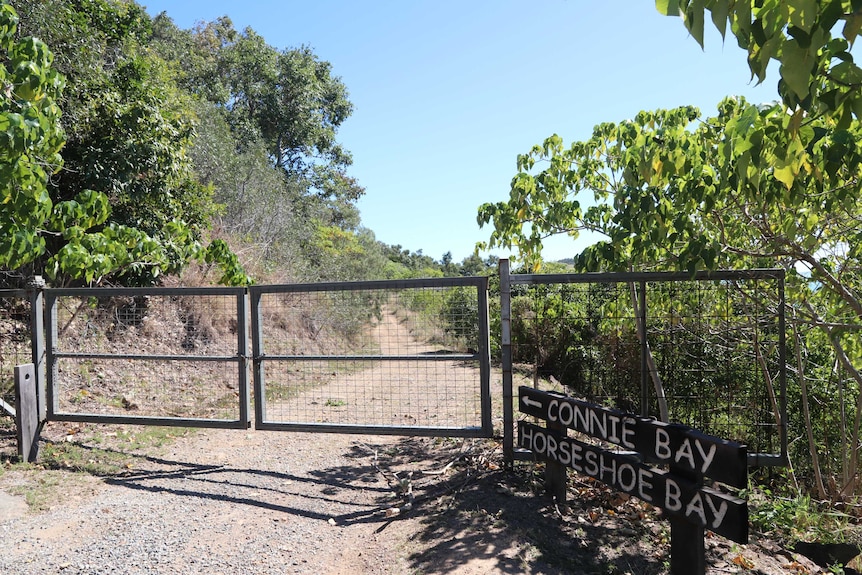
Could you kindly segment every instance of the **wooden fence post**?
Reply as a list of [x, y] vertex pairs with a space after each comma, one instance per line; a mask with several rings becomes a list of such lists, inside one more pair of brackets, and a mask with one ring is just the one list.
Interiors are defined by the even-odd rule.
[[38, 456], [40, 427], [36, 372], [34, 364], [15, 365], [14, 371], [16, 404], [16, 420], [18, 447], [18, 453], [22, 461], [35, 462]]

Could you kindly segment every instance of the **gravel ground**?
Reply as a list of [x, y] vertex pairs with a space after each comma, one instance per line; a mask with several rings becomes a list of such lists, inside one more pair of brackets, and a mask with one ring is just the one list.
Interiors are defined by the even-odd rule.
[[[570, 476], [570, 508], [560, 510], [542, 492], [541, 473], [530, 466], [520, 466], [515, 474], [498, 469], [499, 451], [489, 451], [490, 442], [476, 441], [208, 430], [193, 432], [163, 447], [138, 452], [118, 475], [99, 476], [54, 466], [45, 469], [9, 468], [0, 475], [0, 491], [12, 492], [41, 483], [49, 495], [47, 508], [29, 511], [0, 498], [0, 574], [72, 574], [222, 574], [427, 575], [582, 574], [667, 575], [669, 548], [667, 523], [655, 509], [582, 478]], [[707, 539], [708, 575], [752, 573], [773, 575], [825, 573], [826, 569], [756, 534], [749, 545], [738, 545], [714, 536]], [[106, 447], [91, 428], [74, 435], [76, 445]], [[403, 507], [410, 499], [398, 491], [396, 477], [410, 480], [412, 509]], [[63, 429], [48, 429], [49, 441], [64, 441]]]
[[[124, 476], [100, 479], [69, 473], [67, 490], [60, 485], [59, 500], [45, 512], [10, 518], [0, 523], [0, 573], [36, 574], [51, 573], [109, 574], [227, 573], [350, 573], [381, 574], [409, 572], [409, 568], [390, 554], [393, 539], [403, 535], [400, 524], [387, 520], [385, 509], [400, 502], [384, 476], [374, 466], [373, 449], [397, 449], [397, 439], [231, 431], [203, 431], [177, 442], [162, 455], [139, 458]], [[2, 477], [6, 485], [15, 483], [14, 471]]]

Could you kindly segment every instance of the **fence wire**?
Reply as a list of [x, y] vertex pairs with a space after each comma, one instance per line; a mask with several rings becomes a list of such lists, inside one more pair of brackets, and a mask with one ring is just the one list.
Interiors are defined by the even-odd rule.
[[238, 298], [243, 292], [223, 291], [212, 293], [202, 290], [153, 290], [48, 290], [47, 304], [51, 310], [50, 339], [51, 400], [54, 416], [68, 415], [161, 418], [199, 418], [215, 420], [238, 420], [240, 415], [246, 336], [244, 322], [238, 319]]
[[[750, 453], [784, 454], [783, 434], [784, 410], [783, 384], [784, 354], [780, 315], [784, 280], [771, 275], [719, 280], [614, 281], [609, 273], [600, 282], [598, 273], [591, 282], [581, 276], [577, 282], [523, 283], [512, 286], [512, 353], [514, 369], [532, 378], [536, 387], [554, 389], [629, 412], [660, 418], [665, 410], [670, 421], [686, 424], [712, 435], [746, 444]], [[646, 341], [639, 336], [639, 325], [645, 317]]]
[[258, 361], [256, 393], [263, 397], [258, 418], [264, 425], [316, 428], [329, 425], [336, 432], [352, 426], [360, 431], [387, 432], [444, 429], [480, 430], [487, 426], [487, 368], [487, 326], [486, 316], [480, 312], [479, 280], [461, 285], [419, 285], [415, 287], [339, 286], [309, 291], [279, 291], [277, 287], [252, 289], [258, 323], [254, 354]]
[[[0, 400], [9, 407], [14, 407], [15, 403], [14, 374], [14, 366], [32, 362], [31, 332], [30, 317], [30, 301], [24, 292], [0, 290]], [[0, 408], [0, 417], [11, 416], [6, 409]]]

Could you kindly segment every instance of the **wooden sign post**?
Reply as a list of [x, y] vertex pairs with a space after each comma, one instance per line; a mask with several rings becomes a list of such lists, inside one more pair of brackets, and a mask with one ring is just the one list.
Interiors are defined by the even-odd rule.
[[[536, 458], [572, 469], [661, 508], [671, 517], [671, 571], [676, 574], [705, 574], [704, 528], [739, 543], [748, 543], [748, 509], [746, 501], [704, 486], [703, 479], [707, 477], [734, 487], [747, 487], [747, 451], [746, 446], [704, 434], [687, 426], [670, 424], [590, 403], [563, 395], [521, 386], [519, 390], [520, 411], [548, 422], [548, 428], [521, 421], [518, 425], [518, 445], [535, 453]], [[624, 448], [618, 452], [568, 437], [567, 428]], [[647, 463], [668, 465], [667, 470], [652, 467]]]

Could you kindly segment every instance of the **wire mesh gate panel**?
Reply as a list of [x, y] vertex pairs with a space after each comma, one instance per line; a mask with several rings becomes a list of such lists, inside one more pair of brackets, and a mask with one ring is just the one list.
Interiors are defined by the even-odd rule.
[[[508, 312], [508, 336], [504, 318], [504, 386], [510, 389], [513, 370], [538, 388], [560, 391], [600, 404], [688, 425], [711, 435], [747, 444], [751, 465], [785, 465], [787, 460], [784, 301], [784, 270], [755, 270], [689, 274], [653, 273], [606, 274], [509, 275], [501, 278], [504, 315]], [[646, 338], [641, 337], [641, 325], [646, 327]]]
[[245, 428], [249, 427], [248, 346], [247, 297], [245, 288], [78, 288], [45, 290], [45, 304], [48, 311], [47, 356], [49, 420], [207, 427]]
[[492, 432], [490, 409], [490, 361], [488, 339], [487, 277], [475, 277], [250, 287], [257, 429], [270, 429], [389, 434], [468, 436], [490, 436]]

